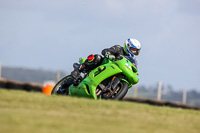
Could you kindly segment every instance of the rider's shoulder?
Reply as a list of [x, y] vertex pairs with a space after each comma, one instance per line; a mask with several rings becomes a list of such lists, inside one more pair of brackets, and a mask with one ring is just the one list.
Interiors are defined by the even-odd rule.
[[123, 47], [117, 44], [112, 47], [119, 48], [123, 48]]
[[119, 50], [123, 50], [123, 47], [119, 45], [115, 45], [110, 48], [113, 49], [114, 49], [118, 51]]

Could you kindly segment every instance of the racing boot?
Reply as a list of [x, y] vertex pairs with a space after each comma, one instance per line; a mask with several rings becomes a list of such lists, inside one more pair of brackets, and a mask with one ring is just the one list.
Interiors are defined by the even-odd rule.
[[75, 70], [71, 72], [71, 75], [74, 80], [74, 84], [73, 82], [74, 86], [76, 86], [80, 83], [82, 78], [78, 69], [73, 69]]

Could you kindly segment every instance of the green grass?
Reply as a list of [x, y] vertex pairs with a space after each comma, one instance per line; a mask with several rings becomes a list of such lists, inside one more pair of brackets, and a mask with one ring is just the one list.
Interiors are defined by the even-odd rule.
[[200, 111], [190, 110], [175, 108], [163, 107], [159, 107], [142, 104], [127, 102], [97, 100], [97, 101], [89, 99], [79, 98], [74, 97], [54, 96], [49, 96], [39, 93], [9, 90], [0, 89], [0, 132], [3, 133], [200, 133], [200, 128], [199, 124], [200, 120]]

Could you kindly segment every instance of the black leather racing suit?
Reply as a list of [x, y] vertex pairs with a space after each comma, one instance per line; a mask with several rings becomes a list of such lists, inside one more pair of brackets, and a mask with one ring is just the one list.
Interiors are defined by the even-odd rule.
[[117, 56], [121, 55], [130, 56], [126, 54], [124, 50], [124, 48], [119, 45], [115, 45], [109, 48], [105, 48], [107, 49], [102, 50], [102, 55], [106, 56], [104, 55], [108, 52], [113, 55]]

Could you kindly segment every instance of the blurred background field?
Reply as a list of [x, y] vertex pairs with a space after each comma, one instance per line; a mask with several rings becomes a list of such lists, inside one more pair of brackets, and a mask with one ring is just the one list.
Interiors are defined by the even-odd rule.
[[93, 100], [73, 97], [55, 96], [48, 96], [41, 93], [10, 90], [0, 89], [0, 128], [2, 133], [36, 133], [34, 132], [52, 133], [56, 132], [58, 133], [62, 132], [75, 133], [94, 133], [92, 132], [100, 133], [104, 132], [109, 133], [117, 132], [130, 133], [134, 132], [141, 133], [151, 132], [156, 133], [175, 133], [179, 132], [184, 133], [199, 133], [200, 129], [199, 123], [200, 119], [200, 112], [198, 111], [184, 109], [164, 107], [159, 107], [135, 103], [115, 101]]

